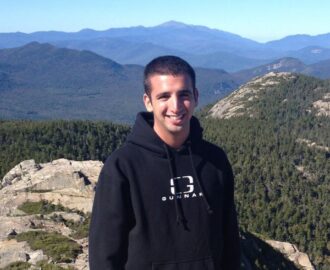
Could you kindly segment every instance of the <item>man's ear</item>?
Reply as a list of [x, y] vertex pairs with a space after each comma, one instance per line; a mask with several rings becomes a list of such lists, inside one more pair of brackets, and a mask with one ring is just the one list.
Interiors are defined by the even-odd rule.
[[197, 88], [195, 88], [193, 92], [194, 96], [195, 104], [196, 108], [198, 105], [199, 93]]
[[146, 94], [144, 94], [143, 97], [144, 104], [148, 112], [152, 112], [153, 110], [152, 101], [151, 103], [151, 98]]

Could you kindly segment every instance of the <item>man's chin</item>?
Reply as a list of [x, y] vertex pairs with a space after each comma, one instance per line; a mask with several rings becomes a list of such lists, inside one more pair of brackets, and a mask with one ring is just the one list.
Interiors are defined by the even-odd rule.
[[168, 130], [173, 134], [177, 134], [182, 133], [185, 129], [186, 127], [183, 125], [172, 125], [168, 127]]

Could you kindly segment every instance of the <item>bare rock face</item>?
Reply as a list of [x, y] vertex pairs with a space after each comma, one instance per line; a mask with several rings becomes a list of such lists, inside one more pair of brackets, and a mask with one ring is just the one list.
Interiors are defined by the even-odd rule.
[[95, 186], [97, 181], [98, 176], [103, 165], [101, 161], [71, 161], [64, 159], [59, 159], [49, 163], [40, 164], [36, 164], [34, 160], [23, 161], [6, 174], [1, 183], [3, 187], [0, 191], [0, 215], [7, 215], [12, 213], [17, 207], [25, 201], [35, 201], [46, 200], [56, 204], [61, 204], [73, 209], [77, 209], [86, 212], [91, 212]]
[[300, 269], [307, 270], [313, 270], [315, 269], [309, 259], [308, 255], [304, 253], [300, 252], [296, 246], [290, 243], [271, 240], [266, 240], [267, 243], [277, 250], [283, 254], [291, 261]]
[[20, 261], [21, 262], [29, 262], [33, 264], [34, 262], [34, 264], [38, 261], [42, 260], [47, 259], [47, 255], [46, 257], [41, 250], [37, 250], [35, 251], [31, 250], [31, 249], [26, 242], [17, 242], [16, 240], [12, 239], [10, 240], [6, 240], [0, 241], [0, 268], [2, 268], [11, 263], [14, 262]]
[[18, 181], [22, 180], [23, 176], [24, 177], [29, 179], [31, 172], [32, 174], [40, 169], [40, 166], [37, 165], [34, 160], [26, 160], [17, 165], [5, 175], [1, 183], [2, 187], [13, 184]]
[[329, 92], [325, 94], [321, 100], [318, 100], [313, 103], [313, 107], [317, 110], [317, 115], [320, 116], [325, 116], [330, 117], [330, 92]]
[[85, 238], [79, 241], [83, 249], [83, 251], [77, 258], [75, 262], [74, 267], [81, 270], [87, 270], [89, 269], [88, 260], [88, 239]]
[[[76, 223], [84, 221], [84, 217], [77, 213], [57, 212], [47, 215], [40, 218], [40, 215], [28, 215], [17, 208], [27, 201], [34, 202], [38, 202], [43, 200], [56, 205], [60, 204], [63, 206], [73, 210], [77, 210], [87, 213], [91, 212], [96, 183], [103, 164], [101, 161], [74, 161], [63, 159], [59, 159], [48, 163], [37, 164], [34, 160], [27, 160], [22, 162], [9, 171], [1, 181], [0, 198], [0, 268], [4, 267], [12, 262], [25, 261], [35, 265], [38, 261], [48, 259], [41, 250], [32, 250], [26, 242], [17, 242], [13, 239], [8, 241], [7, 236], [37, 229], [50, 232], [57, 232], [70, 238], [72, 231], [65, 223], [60, 220], [69, 220]], [[80, 240], [74, 240], [82, 246], [82, 252], [76, 260], [69, 264], [79, 270], [88, 269], [88, 242], [86, 237]], [[53, 214], [62, 217], [59, 221], [52, 219]]]

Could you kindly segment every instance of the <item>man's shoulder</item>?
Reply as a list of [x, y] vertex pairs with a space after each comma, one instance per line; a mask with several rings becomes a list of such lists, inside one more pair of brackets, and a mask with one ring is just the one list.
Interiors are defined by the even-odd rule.
[[126, 143], [124, 144], [115, 150], [110, 154], [106, 160], [105, 164], [110, 163], [117, 162], [120, 160], [124, 161], [125, 160], [129, 160], [133, 158], [137, 155], [136, 149], [129, 144]]
[[216, 168], [222, 171], [226, 171], [231, 170], [231, 166], [226, 153], [225, 152], [221, 147], [208, 141], [204, 140], [202, 140], [202, 142], [199, 146], [197, 152], [198, 150], [199, 155], [205, 160], [211, 163]]
[[200, 149], [205, 153], [209, 155], [214, 156], [218, 158], [227, 158], [227, 156], [224, 150], [219, 146], [215, 144], [210, 142], [203, 139], [202, 142]]
[[130, 166], [138, 156], [135, 149], [125, 143], [125, 144], [120, 147], [112, 152], [107, 158], [104, 163], [104, 165], [102, 171], [104, 173], [110, 175], [115, 172], [119, 172], [124, 175], [127, 170], [132, 166]]

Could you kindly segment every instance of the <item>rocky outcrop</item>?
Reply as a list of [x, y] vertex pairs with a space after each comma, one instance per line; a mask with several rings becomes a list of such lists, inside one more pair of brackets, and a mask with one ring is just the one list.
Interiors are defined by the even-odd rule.
[[[215, 118], [226, 119], [239, 116], [258, 117], [256, 106], [261, 97], [263, 97], [275, 88], [273, 87], [283, 82], [287, 82], [292, 81], [293, 84], [295, 79], [300, 78], [300, 75], [286, 72], [271, 72], [263, 76], [255, 78], [243, 85], [242, 85], [228, 96], [219, 101], [209, 110], [208, 115]], [[308, 104], [304, 104], [305, 108], [304, 109], [305, 112], [312, 113], [319, 117], [323, 116], [328, 117], [330, 116], [330, 93], [328, 88], [320, 83], [316, 88], [311, 84], [311, 88], [308, 97], [310, 100]], [[292, 97], [287, 96], [281, 100], [277, 100], [278, 104], [288, 103], [288, 98], [292, 101]], [[304, 102], [305, 95], [302, 91], [301, 94], [304, 98], [299, 101], [302, 105]], [[295, 96], [294, 98], [298, 100]]]
[[259, 95], [264, 91], [270, 89], [270, 86], [276, 85], [285, 80], [289, 80], [295, 77], [292, 73], [282, 72], [277, 73], [271, 72], [263, 76], [253, 79], [247, 83], [243, 85], [235, 91], [225, 98], [216, 103], [209, 111], [209, 116], [216, 118], [225, 119], [245, 115], [251, 117], [255, 116], [251, 101], [258, 99]]
[[313, 102], [313, 106], [317, 111], [317, 116], [325, 116], [330, 117], [330, 93], [326, 93], [321, 100], [316, 100], [318, 101]]
[[[85, 218], [78, 213], [56, 212], [41, 217], [40, 215], [28, 215], [17, 208], [27, 201], [33, 202], [46, 201], [55, 205], [61, 205], [73, 210], [77, 210], [87, 213], [91, 211], [94, 195], [94, 191], [98, 176], [103, 165], [101, 161], [74, 161], [63, 159], [59, 159], [48, 163], [37, 164], [34, 160], [27, 160], [20, 163], [7, 173], [1, 182], [0, 199], [0, 268], [17, 261], [26, 261], [34, 265], [37, 261], [52, 259], [45, 256], [41, 250], [32, 250], [26, 242], [18, 242], [14, 239], [8, 240], [8, 236], [37, 229], [50, 232], [57, 232], [65, 236], [70, 237], [72, 230], [62, 221], [82, 222]], [[88, 269], [88, 243], [87, 238], [76, 240], [82, 247], [82, 253], [70, 265], [79, 270]], [[54, 216], [61, 217], [59, 220], [54, 220]]]
[[323, 151], [330, 152], [330, 147], [326, 147], [326, 146], [319, 145], [315, 142], [312, 142], [311, 140], [299, 138], [295, 140], [297, 141], [295, 142], [299, 143], [306, 144], [308, 147], [317, 149]]
[[290, 243], [271, 240], [266, 240], [267, 243], [277, 250], [283, 254], [298, 267], [303, 270], [313, 270], [315, 269], [311, 263], [307, 254], [300, 252], [296, 246]]
[[61, 204], [72, 209], [77, 209], [86, 212], [91, 212], [93, 198], [95, 185], [100, 171], [103, 165], [101, 161], [72, 161], [64, 159], [59, 159], [49, 163], [36, 164], [34, 160], [28, 160], [22, 162], [16, 166], [5, 175], [1, 183], [3, 188], [0, 191], [0, 215], [10, 215], [16, 211], [18, 205], [26, 201], [37, 201], [46, 200], [56, 204]]

